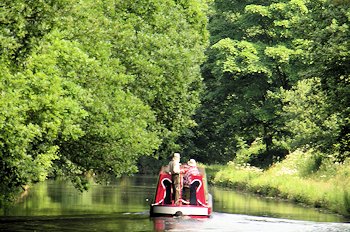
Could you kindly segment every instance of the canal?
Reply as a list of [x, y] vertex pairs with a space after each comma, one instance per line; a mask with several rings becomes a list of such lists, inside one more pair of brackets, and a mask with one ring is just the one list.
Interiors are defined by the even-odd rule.
[[81, 193], [74, 188], [69, 182], [56, 180], [49, 180], [45, 182], [36, 184], [21, 201], [9, 208], [0, 210], [0, 231], [128, 231], [234, 231], [284, 231], [320, 232], [333, 231], [350, 231], [350, 225], [345, 218], [338, 215], [286, 202], [268, 199], [215, 187], [210, 188], [214, 201], [214, 212], [210, 218], [202, 219], [194, 219], [187, 217], [178, 218], [172, 217], [149, 218], [149, 205], [153, 199], [156, 177], [140, 176], [122, 178], [107, 185], [101, 185], [93, 184], [89, 191]]

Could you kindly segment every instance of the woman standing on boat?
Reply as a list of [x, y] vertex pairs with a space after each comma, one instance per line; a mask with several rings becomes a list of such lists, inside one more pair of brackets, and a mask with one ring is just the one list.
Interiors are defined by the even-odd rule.
[[179, 203], [180, 193], [181, 186], [179, 185], [181, 184], [180, 177], [180, 171], [181, 173], [180, 164], [180, 154], [178, 153], [174, 153], [173, 156], [172, 160], [169, 163], [169, 167], [172, 178], [173, 195], [174, 203], [177, 204]]
[[195, 205], [197, 201], [196, 198], [196, 188], [199, 186], [195, 184], [197, 183], [192, 183], [192, 177], [195, 176], [200, 175], [199, 171], [197, 167], [196, 162], [194, 159], [190, 159], [188, 162], [188, 168], [184, 175], [183, 179], [184, 191], [182, 191], [186, 194], [183, 195], [187, 195], [186, 193], [189, 192], [190, 194], [190, 203], [191, 205]]

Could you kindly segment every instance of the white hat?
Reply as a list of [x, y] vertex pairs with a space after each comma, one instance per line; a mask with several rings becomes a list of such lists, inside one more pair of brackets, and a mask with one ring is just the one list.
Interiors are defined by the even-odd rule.
[[173, 158], [178, 159], [180, 159], [180, 153], [174, 153], [173, 156]]
[[194, 159], [190, 159], [188, 162], [188, 165], [191, 166], [196, 166], [196, 161]]

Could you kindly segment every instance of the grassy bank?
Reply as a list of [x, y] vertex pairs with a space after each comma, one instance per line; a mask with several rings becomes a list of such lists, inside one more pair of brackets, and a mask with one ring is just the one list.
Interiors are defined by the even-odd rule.
[[235, 164], [233, 161], [224, 166], [214, 165], [207, 167], [209, 181], [213, 184], [251, 192], [266, 196], [287, 199], [294, 202], [306, 204], [314, 207], [327, 209], [345, 216], [350, 216], [350, 160], [342, 164], [337, 164], [326, 159], [323, 159], [322, 163], [317, 155], [312, 154], [312, 151], [306, 152], [297, 152], [291, 154], [283, 161], [275, 164], [267, 170], [263, 170], [253, 167]]

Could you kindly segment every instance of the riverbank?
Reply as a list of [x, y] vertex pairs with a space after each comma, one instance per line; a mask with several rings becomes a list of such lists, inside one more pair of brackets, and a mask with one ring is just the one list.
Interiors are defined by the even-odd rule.
[[308, 205], [313, 207], [326, 209], [350, 218], [350, 162], [348, 161], [342, 164], [335, 163], [330, 160], [324, 160], [320, 164], [320, 159], [311, 152], [313, 151], [305, 152], [296, 151], [290, 155], [284, 160], [275, 164], [268, 169], [264, 170], [244, 165], [239, 165], [231, 161], [226, 165], [213, 165], [206, 167], [209, 181], [213, 184], [250, 192], [265, 196], [286, 199], [294, 202]]

